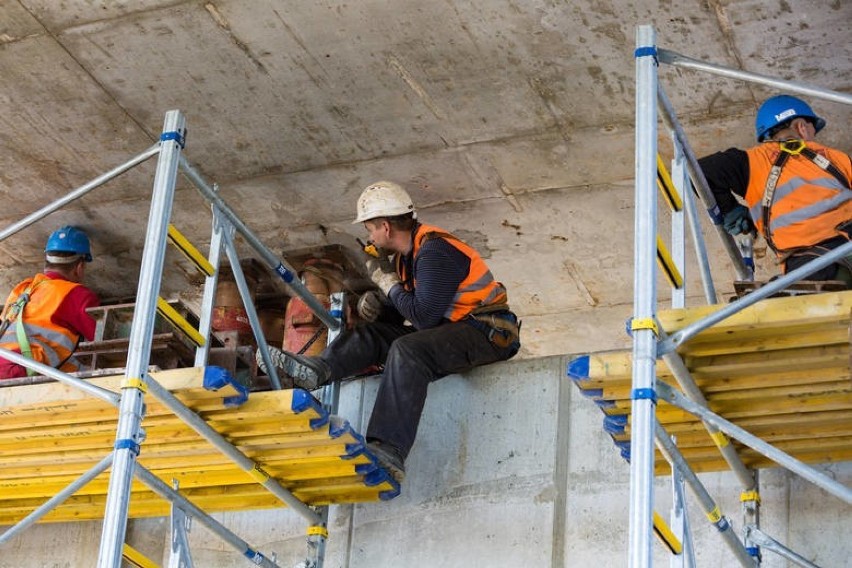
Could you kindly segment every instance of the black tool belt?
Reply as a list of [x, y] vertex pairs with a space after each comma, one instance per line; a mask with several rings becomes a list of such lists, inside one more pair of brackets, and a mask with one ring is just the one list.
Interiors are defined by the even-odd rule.
[[513, 312], [506, 310], [501, 310], [485, 313], [476, 313], [469, 316], [475, 326], [485, 333], [491, 343], [500, 348], [508, 348], [514, 345], [516, 352], [520, 347], [519, 335], [521, 323]]

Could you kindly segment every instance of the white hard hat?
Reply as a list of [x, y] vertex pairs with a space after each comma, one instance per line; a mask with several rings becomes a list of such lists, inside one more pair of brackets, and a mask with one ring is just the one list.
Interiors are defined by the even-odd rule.
[[416, 215], [413, 202], [408, 193], [397, 183], [386, 181], [378, 181], [365, 188], [358, 199], [356, 217], [352, 224], [361, 223], [379, 217], [392, 217], [412, 213]]

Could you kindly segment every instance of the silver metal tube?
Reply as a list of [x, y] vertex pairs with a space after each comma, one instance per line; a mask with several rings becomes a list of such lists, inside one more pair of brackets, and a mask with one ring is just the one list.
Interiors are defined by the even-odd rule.
[[[638, 26], [636, 34], [636, 80], [635, 185], [634, 258], [634, 322], [653, 322], [656, 304], [656, 246], [657, 212], [656, 198], [657, 110], [656, 100], [657, 80], [655, 61], [655, 31], [649, 26]], [[632, 412], [630, 504], [629, 568], [650, 568], [652, 564], [652, 533], [654, 492], [653, 479], [654, 453], [653, 438], [654, 402], [646, 394], [652, 392], [655, 380], [656, 340], [653, 329], [647, 326], [633, 331], [633, 355]]]
[[237, 253], [229, 230], [222, 230], [222, 236], [223, 242], [238, 289], [243, 302], [250, 325], [257, 342], [267, 369], [267, 374], [274, 390], [281, 390], [282, 388], [275, 366], [271, 360], [262, 329]]
[[658, 103], [662, 111], [662, 118], [680, 145], [687, 160], [687, 169], [694, 185], [706, 208], [716, 231], [729, 257], [740, 280], [747, 280], [750, 273], [732, 236], [725, 231], [722, 225], [722, 219], [720, 210], [713, 194], [699, 165], [696, 157], [689, 144], [685, 133], [677, 118], [672, 105], [663, 89], [658, 86], [657, 93]]
[[695, 200], [692, 190], [684, 191], [684, 203], [693, 244], [698, 262], [705, 299], [708, 304], [716, 304], [718, 300], [712, 277], [706, 246], [695, 204]]
[[778, 449], [714, 413], [692, 401], [665, 383], [659, 382], [657, 388], [658, 395], [670, 403], [714, 425], [724, 432], [785, 468], [790, 470], [841, 499], [848, 504], [852, 504], [852, 490], [828, 476], [817, 471], [795, 458]]
[[206, 277], [201, 303], [198, 332], [207, 340], [204, 345], [197, 348], [194, 363], [196, 367], [206, 366], [210, 351], [210, 340], [212, 325], [212, 317], [222, 253], [222, 235], [223, 229], [219, 221], [218, 207], [211, 205], [212, 221], [211, 239], [208, 255], [208, 261], [215, 269], [213, 275]]
[[[249, 472], [257, 470], [257, 464], [245, 455], [193, 411], [187, 407], [173, 394], [162, 386], [150, 376], [147, 380], [149, 392], [164, 404], [177, 416], [242, 469]], [[264, 482], [259, 482], [262, 486], [296, 512], [313, 524], [319, 522], [319, 515], [312, 509], [299, 500], [288, 490], [272, 477], [267, 477]]]
[[278, 568], [278, 565], [257, 551], [251, 548], [248, 543], [226, 528], [220, 523], [174, 490], [137, 462], [135, 469], [136, 477], [153, 491], [189, 514], [198, 521], [245, 557], [251, 564], [268, 568]]
[[[172, 207], [182, 141], [185, 134], [185, 119], [180, 111], [171, 110], [165, 116], [159, 159], [156, 170], [132, 326], [129, 341], [125, 379], [129, 381], [143, 381], [149, 362], [157, 303], [163, 268], [169, 221]], [[144, 411], [144, 392], [139, 386], [122, 389], [116, 438], [115, 458], [110, 477], [97, 568], [119, 568], [125, 536], [132, 478], [138, 448], [133, 446], [140, 442], [141, 422]]]
[[83, 196], [87, 193], [148, 159], [159, 152], [159, 144], [155, 144], [147, 150], [121, 165], [101, 175], [67, 194], [61, 198], [42, 208], [10, 226], [0, 232], [0, 241], [1, 241], [49, 215], [59, 209]]
[[[703, 406], [708, 406], [706, 398], [695, 383], [680, 355], [675, 351], [671, 351], [662, 356], [665, 362], [681, 388], [691, 400]], [[744, 490], [753, 490], [756, 484], [754, 477], [751, 472], [744, 464], [732, 445], [728, 444], [718, 448], [722, 456], [731, 468], [738, 479]], [[710, 423], [703, 423], [713, 440], [720, 430]]]
[[33, 360], [13, 351], [2, 348], [0, 348], [0, 357], [36, 371], [40, 374], [51, 378], [79, 389], [94, 397], [98, 398], [114, 406], [119, 406], [120, 395], [119, 395], [107, 389], [101, 388], [86, 381], [69, 375], [52, 367]]
[[753, 542], [766, 550], [770, 550], [783, 557], [797, 564], [806, 568], [821, 568], [804, 557], [791, 550], [760, 530], [754, 527], [746, 527], [746, 536]]
[[715, 64], [703, 62], [677, 53], [669, 50], [658, 49], [659, 62], [668, 64], [678, 67], [708, 72], [712, 74], [764, 85], [778, 89], [826, 100], [848, 104], [852, 104], [852, 95], [831, 90], [812, 86], [794, 81], [784, 80], [760, 74], [733, 69]]
[[655, 421], [655, 435], [658, 447], [665, 458], [683, 477], [692, 490], [699, 502], [705, 514], [716, 519], [713, 523], [719, 533], [742, 567], [751, 568], [757, 566], [756, 559], [750, 556], [745, 548], [734, 533], [728, 519], [722, 515], [713, 499], [696, 475], [689, 466], [685, 459], [659, 422]]
[[274, 270], [296, 295], [300, 297], [320, 320], [330, 329], [337, 329], [339, 323], [331, 316], [314, 296], [296, 277], [294, 270], [265, 246], [239, 218], [231, 208], [226, 204], [187, 160], [181, 157], [181, 167], [187, 176], [199, 190], [203, 197], [218, 207], [221, 213], [233, 224], [235, 228], [260, 255], [270, 268]]
[[789, 285], [839, 260], [844, 257], [852, 254], [852, 240], [794, 270], [714, 312], [706, 317], [685, 327], [672, 335], [660, 344], [659, 351], [661, 355], [673, 350], [702, 331], [718, 323], [740, 311], [784, 289]]
[[3, 544], [32, 525], [83, 487], [104, 471], [111, 465], [114, 456], [113, 452], [109, 452], [101, 461], [86, 472], [23, 519], [0, 536], [0, 544]]

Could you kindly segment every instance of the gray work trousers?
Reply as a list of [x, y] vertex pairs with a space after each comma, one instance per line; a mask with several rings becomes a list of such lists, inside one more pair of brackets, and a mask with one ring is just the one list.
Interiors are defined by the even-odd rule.
[[367, 441], [377, 440], [396, 448], [405, 459], [414, 443], [429, 383], [450, 374], [464, 372], [474, 367], [510, 358], [517, 352], [517, 345], [502, 348], [494, 345], [482, 331], [467, 321], [459, 321], [424, 330], [417, 330], [409, 326], [379, 322], [359, 325], [344, 332], [322, 352], [321, 357], [330, 367], [332, 381], [353, 376], [374, 365], [384, 365], [378, 392], [366, 434]]

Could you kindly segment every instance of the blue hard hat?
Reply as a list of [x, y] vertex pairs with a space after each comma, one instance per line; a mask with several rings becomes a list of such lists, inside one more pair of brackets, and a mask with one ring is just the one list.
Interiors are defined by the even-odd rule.
[[815, 114], [809, 105], [801, 99], [786, 95], [779, 95], [768, 99], [761, 105], [756, 117], [756, 135], [758, 142], [764, 141], [769, 131], [776, 127], [797, 117], [811, 119], [817, 133], [826, 126], [826, 121]]
[[58, 252], [68, 252], [83, 255], [86, 262], [91, 262], [92, 258], [89, 239], [84, 231], [72, 226], [64, 226], [52, 233], [48, 239], [45, 249], [45, 253]]

